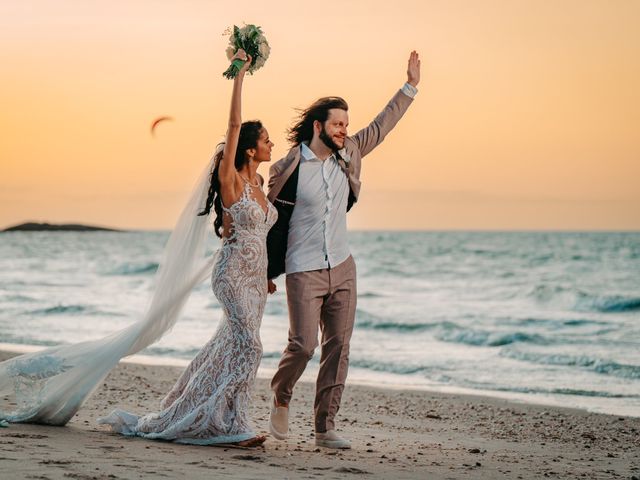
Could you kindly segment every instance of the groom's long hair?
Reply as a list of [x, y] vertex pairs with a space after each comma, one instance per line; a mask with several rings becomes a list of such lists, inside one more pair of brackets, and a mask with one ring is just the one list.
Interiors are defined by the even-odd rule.
[[310, 142], [313, 137], [313, 125], [316, 120], [323, 124], [325, 123], [328, 117], [330, 109], [340, 109], [348, 111], [348, 104], [342, 97], [324, 97], [317, 100], [311, 105], [305, 109], [298, 110], [299, 115], [295, 124], [287, 130], [287, 139], [292, 145], [297, 145], [303, 142]]
[[[221, 230], [223, 219], [222, 203], [220, 195], [219, 167], [224, 149], [224, 142], [218, 145], [214, 163], [214, 168], [210, 176], [210, 185], [204, 210], [199, 213], [198, 216], [208, 215], [213, 206], [216, 216], [214, 223], [214, 230], [217, 236], [222, 238]], [[259, 120], [253, 120], [242, 123], [240, 131], [234, 163], [236, 170], [240, 170], [248, 161], [245, 153], [247, 149], [256, 148], [263, 126]]]

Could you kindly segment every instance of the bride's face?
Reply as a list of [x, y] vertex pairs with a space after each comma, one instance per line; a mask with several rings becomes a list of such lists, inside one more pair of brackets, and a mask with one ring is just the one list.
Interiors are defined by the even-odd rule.
[[271, 152], [274, 144], [269, 138], [267, 130], [263, 128], [257, 143], [255, 157], [254, 155], [254, 160], [258, 162], [269, 162], [271, 159]]

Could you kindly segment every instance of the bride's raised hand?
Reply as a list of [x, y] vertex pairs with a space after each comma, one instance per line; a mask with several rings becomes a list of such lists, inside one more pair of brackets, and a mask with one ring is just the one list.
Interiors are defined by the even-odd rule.
[[243, 49], [239, 49], [236, 53], [231, 60], [232, 61], [237, 59], [241, 60], [245, 62], [239, 70], [239, 74], [244, 75], [251, 65], [252, 59], [251, 55], [247, 54]]

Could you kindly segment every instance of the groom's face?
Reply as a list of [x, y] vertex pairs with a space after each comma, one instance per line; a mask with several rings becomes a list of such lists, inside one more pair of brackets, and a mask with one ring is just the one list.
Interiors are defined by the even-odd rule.
[[349, 121], [347, 111], [340, 109], [330, 109], [328, 117], [323, 125], [319, 135], [320, 140], [329, 148], [334, 151], [342, 149], [344, 145], [347, 134], [347, 129]]

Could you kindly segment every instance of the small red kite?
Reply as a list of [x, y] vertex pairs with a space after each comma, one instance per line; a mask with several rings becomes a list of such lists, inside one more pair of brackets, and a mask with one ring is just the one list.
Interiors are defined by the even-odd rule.
[[162, 116], [157, 118], [152, 122], [150, 130], [152, 136], [155, 136], [155, 129], [158, 124], [164, 121], [173, 121], [173, 118], [169, 116]]

